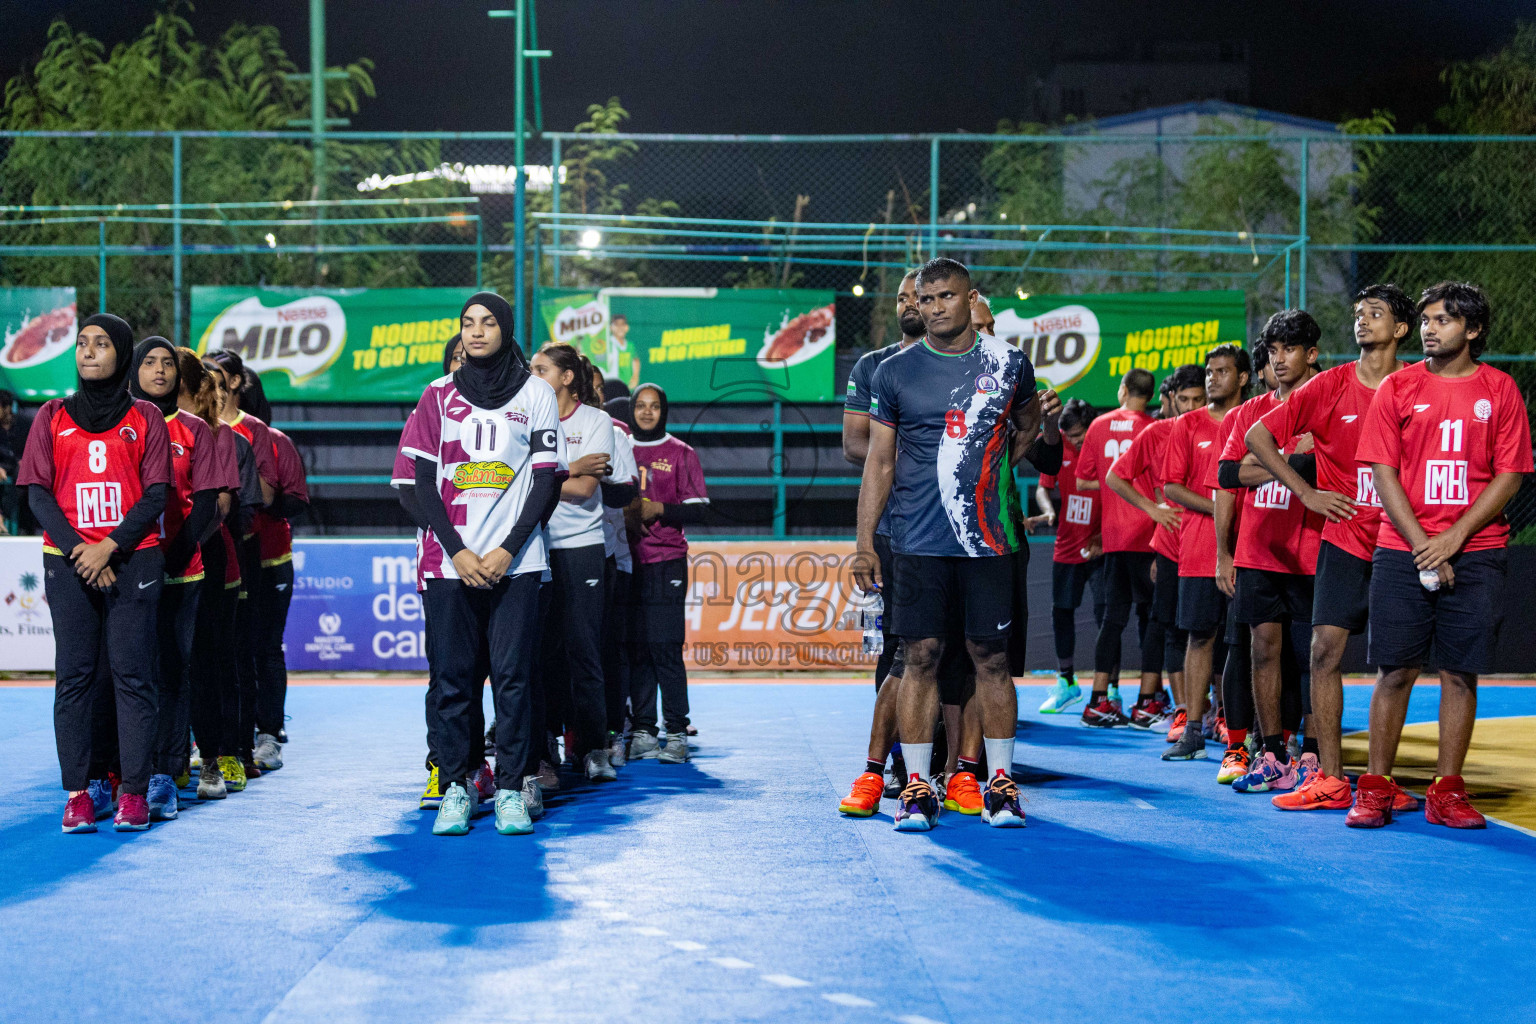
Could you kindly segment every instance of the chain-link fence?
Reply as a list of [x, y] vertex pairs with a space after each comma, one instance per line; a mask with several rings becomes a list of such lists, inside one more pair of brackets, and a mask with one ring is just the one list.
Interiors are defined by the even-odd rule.
[[[1246, 293], [1251, 336], [1271, 311], [1303, 304], [1319, 318], [1330, 355], [1348, 356], [1350, 295], [1365, 283], [1392, 279], [1412, 293], [1441, 278], [1472, 280], [1486, 287], [1496, 312], [1488, 360], [1528, 384], [1536, 354], [1536, 187], [1528, 170], [1536, 138], [1253, 133], [1253, 124], [1212, 121], [1190, 135], [1123, 134], [770, 137], [545, 133], [527, 140], [527, 286], [639, 287], [818, 287], [838, 293], [838, 345], [846, 357], [896, 337], [893, 293], [903, 269], [935, 253], [970, 263], [984, 292], [1025, 294], [1230, 288]], [[324, 186], [317, 189], [307, 133], [101, 133], [0, 134], [0, 285], [74, 285], [84, 309], [107, 303], [141, 329], [186, 339], [190, 287], [202, 284], [337, 286], [488, 285], [513, 293], [513, 136], [509, 133], [335, 133], [327, 137]], [[1522, 528], [1536, 520], [1536, 495], [1526, 489], [1511, 510]]]

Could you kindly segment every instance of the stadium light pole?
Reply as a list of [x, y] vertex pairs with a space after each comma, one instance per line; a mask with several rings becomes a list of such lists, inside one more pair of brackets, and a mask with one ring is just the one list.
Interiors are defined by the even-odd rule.
[[515, 152], [514, 245], [515, 336], [525, 349], [530, 349], [530, 320], [525, 293], [526, 281], [526, 197], [525, 150], [526, 142], [525, 119], [525, 84], [524, 63], [527, 58], [541, 58], [550, 56], [550, 50], [526, 50], [528, 14], [533, 0], [518, 0], [515, 9], [500, 9], [487, 11], [490, 18], [515, 18], [514, 75]]

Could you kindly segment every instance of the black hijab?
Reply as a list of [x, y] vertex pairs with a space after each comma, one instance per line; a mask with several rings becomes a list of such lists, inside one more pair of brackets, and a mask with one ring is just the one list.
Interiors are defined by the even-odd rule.
[[[628, 420], [635, 440], [646, 442], [659, 441], [667, 432], [667, 424], [669, 405], [665, 391], [658, 385], [650, 383], [642, 383], [634, 389], [630, 401]], [[641, 392], [648, 389], [656, 392], [660, 403], [660, 417], [656, 426], [650, 431], [639, 426], [634, 416], [633, 405]]]
[[444, 374], [449, 374], [454, 354], [461, 342], [462, 338], [461, 333], [456, 332], [446, 343], [443, 355], [443, 370]]
[[102, 433], [118, 423], [132, 407], [132, 397], [125, 386], [133, 368], [133, 345], [132, 328], [121, 318], [106, 312], [90, 316], [80, 328], [95, 326], [104, 330], [113, 343], [116, 359], [114, 372], [108, 378], [90, 381], [77, 377], [77, 391], [63, 401], [65, 409], [82, 430], [88, 433]]
[[531, 374], [526, 358], [513, 334], [514, 317], [510, 304], [498, 294], [491, 292], [478, 292], [468, 299], [461, 310], [460, 320], [472, 305], [482, 305], [494, 315], [502, 334], [502, 346], [490, 356], [478, 357], [469, 354], [466, 344], [466, 362], [453, 375], [455, 386], [472, 405], [484, 409], [495, 409], [507, 403], [521, 388]]
[[[133, 398], [154, 404], [164, 416], [168, 417], [175, 413], [178, 407], [180, 383], [175, 348], [166, 338], [158, 336], [150, 336], [135, 346], [128, 383], [128, 390]], [[174, 384], [168, 394], [161, 398], [152, 397], [141, 387], [139, 378], [141, 365], [150, 353], [157, 348], [162, 348], [171, 353], [173, 365], [176, 369], [172, 379]]]

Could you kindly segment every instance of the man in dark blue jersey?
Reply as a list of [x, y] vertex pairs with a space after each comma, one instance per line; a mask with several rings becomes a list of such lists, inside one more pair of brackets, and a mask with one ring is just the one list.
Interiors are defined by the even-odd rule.
[[904, 643], [905, 670], [898, 699], [898, 723], [908, 774], [895, 817], [899, 831], [926, 831], [938, 815], [938, 796], [926, 778], [938, 701], [937, 668], [951, 621], [962, 621], [967, 650], [974, 665], [986, 756], [991, 772], [982, 812], [983, 820], [999, 828], [1024, 824], [1017, 785], [1010, 779], [1017, 705], [1007, 661], [1007, 639], [1013, 616], [1014, 552], [1026, 541], [1010, 462], [1015, 431], [1032, 433], [1040, 420], [1033, 368], [1024, 352], [973, 330], [969, 309], [976, 296], [967, 269], [956, 261], [940, 257], [918, 271], [917, 292], [926, 330], [923, 341], [881, 362], [872, 385], [869, 444], [860, 491], [855, 580], [866, 593], [882, 578], [873, 538], [889, 499], [895, 584], [886, 596], [893, 631]]

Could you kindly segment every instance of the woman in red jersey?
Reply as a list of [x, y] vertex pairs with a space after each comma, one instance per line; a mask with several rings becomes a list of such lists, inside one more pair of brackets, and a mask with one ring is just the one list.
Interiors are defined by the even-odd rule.
[[200, 583], [206, 573], [198, 544], [216, 528], [219, 493], [239, 487], [232, 465], [227, 466], [228, 476], [220, 475], [213, 432], [205, 421], [180, 409], [182, 391], [176, 348], [163, 337], [151, 336], [136, 347], [128, 386], [135, 399], [154, 405], [164, 417], [171, 448], [174, 488], [162, 517], [159, 538], [164, 562], [164, 587], [159, 604], [157, 633], [159, 644], [158, 711], [153, 770], [147, 797], [151, 821], [177, 818], [178, 804], [176, 778], [188, 772], [189, 759], [190, 671]]
[[170, 443], [163, 416], [155, 406], [133, 400], [126, 387], [132, 359], [132, 330], [126, 322], [111, 314], [97, 314], [84, 321], [74, 349], [79, 385], [73, 396], [46, 402], [34, 420], [17, 480], [29, 489], [29, 505], [44, 529], [45, 590], [55, 624], [56, 650], [55, 730], [63, 787], [69, 794], [63, 821], [64, 832], [95, 832], [97, 818], [110, 811], [110, 794], [98, 805], [87, 790], [92, 748], [93, 680], [99, 670], [110, 675], [116, 705], [122, 776], [114, 829], [138, 832], [149, 828], [148, 790], [156, 727], [155, 651], [143, 638], [154, 634], [164, 566], [155, 525], [165, 509], [173, 478]]

